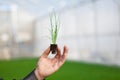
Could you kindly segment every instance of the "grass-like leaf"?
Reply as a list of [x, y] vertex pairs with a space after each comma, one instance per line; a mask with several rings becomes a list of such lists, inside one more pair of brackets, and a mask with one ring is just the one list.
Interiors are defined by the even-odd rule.
[[56, 44], [57, 39], [60, 26], [60, 24], [59, 15], [58, 17], [54, 11], [53, 14], [50, 15], [50, 20], [51, 28], [50, 32], [51, 30], [51, 39], [52, 37], [51, 41], [52, 39], [52, 44]]

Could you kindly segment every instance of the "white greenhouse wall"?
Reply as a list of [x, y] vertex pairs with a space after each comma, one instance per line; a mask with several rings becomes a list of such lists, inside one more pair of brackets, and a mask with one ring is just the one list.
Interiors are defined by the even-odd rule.
[[[68, 44], [70, 52], [69, 50], [68, 60], [76, 60], [80, 61], [81, 60], [91, 62], [95, 62], [109, 64], [119, 64], [120, 66], [120, 11], [119, 7], [114, 0], [98, 0], [91, 2], [70, 8], [69, 7], [65, 10], [58, 11], [59, 14], [60, 12], [60, 19], [61, 23], [60, 32], [58, 40], [58, 44], [60, 45], [61, 49], [65, 43], [67, 46]], [[49, 20], [49, 16], [44, 15], [46, 16], [41, 17], [36, 20], [36, 39], [35, 54], [36, 56], [40, 54], [50, 43], [49, 32], [50, 25]]]
[[[1, 25], [0, 32], [0, 59], [8, 59], [22, 57], [29, 56], [29, 54], [34, 55], [31, 52], [33, 51], [29, 51], [24, 49], [22, 44], [25, 42], [26, 42], [28, 43], [24, 45], [28, 47], [32, 45], [32, 42], [34, 38], [33, 37], [33, 28], [34, 24], [33, 26], [34, 17], [23, 10], [20, 9], [16, 6], [18, 5], [0, 5], [0, 27]], [[29, 42], [29, 46], [28, 44]]]

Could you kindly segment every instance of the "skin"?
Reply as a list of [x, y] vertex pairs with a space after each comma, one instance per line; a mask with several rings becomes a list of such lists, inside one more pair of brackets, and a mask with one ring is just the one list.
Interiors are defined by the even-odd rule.
[[39, 59], [38, 61], [38, 65], [36, 69], [35, 70], [35, 74], [38, 79], [38, 80], [42, 80], [56, 72], [58, 69], [59, 71], [59, 68], [63, 65], [66, 60], [66, 59], [68, 52], [68, 47], [66, 46], [64, 46], [63, 52], [61, 55], [61, 50], [58, 46], [57, 49], [57, 53], [54, 58], [50, 59], [52, 58], [48, 58], [48, 56], [50, 53], [50, 47], [47, 48]]

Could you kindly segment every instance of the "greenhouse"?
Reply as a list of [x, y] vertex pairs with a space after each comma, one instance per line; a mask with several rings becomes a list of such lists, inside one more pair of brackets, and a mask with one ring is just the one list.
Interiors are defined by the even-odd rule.
[[[119, 77], [120, 71], [120, 0], [0, 0], [0, 80], [22, 80], [22, 78], [33, 70], [36, 66], [39, 57], [41, 57], [46, 49], [51, 45], [53, 38], [52, 33], [51, 26], [57, 26], [55, 34], [58, 31], [56, 42], [61, 49], [64, 54], [65, 47], [63, 50], [64, 45], [68, 46], [69, 49], [66, 63], [60, 70], [53, 75], [47, 78], [47, 80], [76, 80], [120, 80], [120, 75]], [[56, 58], [56, 54], [50, 54], [46, 58], [51, 57]], [[63, 54], [59, 54], [59, 56], [62, 55]], [[56, 39], [56, 34], [55, 37]]]
[[49, 40], [50, 35], [49, 30], [50, 27], [49, 16], [53, 9], [60, 15], [60, 31], [59, 36], [58, 43], [61, 47], [65, 44], [69, 46], [70, 50], [69, 54], [68, 59], [73, 60], [77, 60], [77, 61], [81, 60], [85, 61], [112, 64], [120, 64], [119, 59], [120, 61], [120, 14], [119, 16], [120, 10], [120, 1], [118, 0], [78, 0], [74, 1], [72, 0], [68, 1], [68, 0], [64, 1], [64, 0], [61, 1], [53, 0], [49, 3], [46, 3], [44, 0], [40, 2], [39, 0], [33, 1], [35, 0], [24, 0], [20, 1], [14, 0], [3, 0], [5, 1], [0, 1], [1, 5], [0, 6], [0, 23], [1, 27], [0, 32], [0, 47], [1, 45], [0, 52], [0, 58], [7, 59], [8, 59], [27, 56], [26, 57], [36, 56], [35, 57], [40, 55], [45, 48], [50, 44], [50, 38]]

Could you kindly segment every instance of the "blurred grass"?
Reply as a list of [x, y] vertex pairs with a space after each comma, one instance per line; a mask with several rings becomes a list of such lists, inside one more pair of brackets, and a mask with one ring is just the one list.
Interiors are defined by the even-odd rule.
[[[120, 67], [114, 66], [108, 66], [97, 64], [91, 64], [82, 62], [78, 62], [68, 61], [62, 66], [62, 68], [54, 74], [47, 78], [47, 80], [120, 80]], [[35, 67], [38, 59], [36, 58], [30, 58], [32, 59], [26, 58], [28, 59], [18, 59], [7, 61], [0, 61], [0, 77], [4, 78], [4, 80], [11, 80], [15, 78], [15, 79], [19, 80], [21, 79], [33, 70]]]

